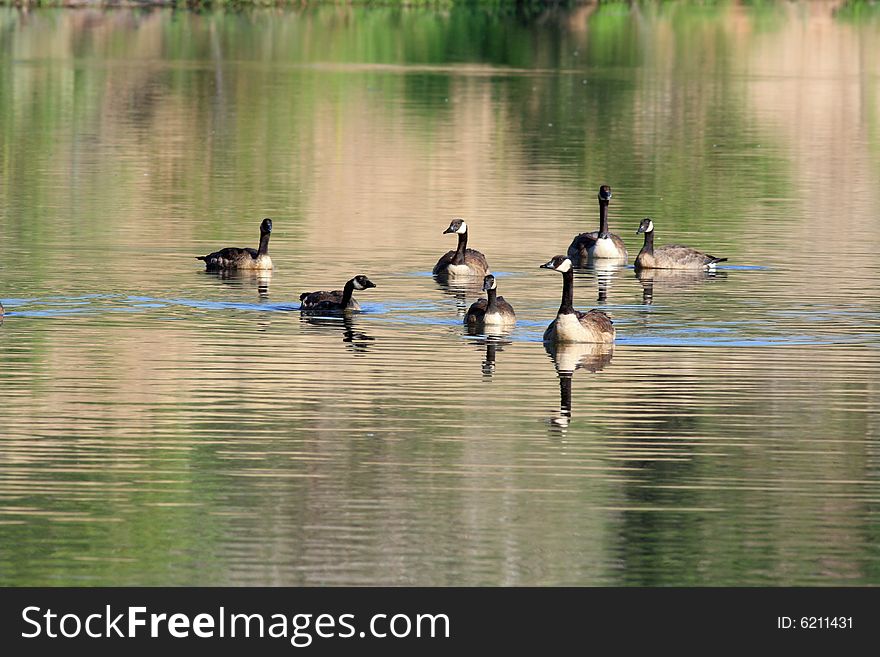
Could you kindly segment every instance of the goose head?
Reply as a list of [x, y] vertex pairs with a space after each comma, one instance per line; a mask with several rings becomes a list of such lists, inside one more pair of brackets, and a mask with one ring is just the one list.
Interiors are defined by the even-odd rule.
[[647, 233], [653, 232], [654, 228], [653, 222], [650, 217], [645, 217], [640, 223], [636, 234]]
[[363, 290], [376, 287], [377, 286], [364, 275], [358, 275], [352, 279], [352, 283], [355, 290]]
[[548, 262], [539, 266], [542, 268], [552, 269], [561, 273], [565, 273], [571, 270], [572, 266], [571, 260], [566, 255], [557, 255]]
[[467, 225], [464, 219], [459, 217], [457, 217], [452, 220], [447, 229], [443, 231], [443, 234], [451, 233], [462, 234], [467, 233]]

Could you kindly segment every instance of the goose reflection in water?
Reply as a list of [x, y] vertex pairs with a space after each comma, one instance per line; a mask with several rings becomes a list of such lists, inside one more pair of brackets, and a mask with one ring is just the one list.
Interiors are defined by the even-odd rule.
[[594, 271], [596, 276], [598, 290], [597, 303], [602, 304], [606, 304], [608, 295], [615, 277], [618, 276], [619, 271], [624, 268], [625, 264], [614, 260], [604, 259], [606, 260], [595, 260], [584, 271]]
[[470, 306], [469, 297], [480, 297], [484, 296], [483, 285], [483, 277], [469, 276], [446, 280], [435, 275], [434, 278], [438, 288], [443, 294], [451, 297], [455, 300], [457, 317], [464, 318]]
[[269, 297], [269, 287], [272, 276], [272, 270], [234, 270], [205, 271], [199, 273], [211, 279], [221, 282], [222, 284], [243, 289], [250, 287], [256, 287], [260, 301], [267, 301]]
[[648, 305], [653, 304], [655, 285], [663, 292], [673, 292], [694, 289], [709, 281], [725, 280], [728, 272], [720, 271], [713, 271], [662, 269], [644, 269], [634, 271], [643, 288], [643, 304]]
[[342, 341], [356, 355], [366, 353], [371, 343], [376, 339], [359, 329], [355, 324], [355, 318], [349, 312], [340, 316], [326, 317], [318, 316], [307, 313], [301, 313], [300, 317], [303, 322], [321, 329], [336, 330], [342, 329], [343, 336]]
[[481, 367], [483, 376], [490, 380], [494, 374], [496, 366], [496, 354], [504, 349], [505, 346], [511, 344], [511, 340], [507, 338], [508, 332], [499, 329], [493, 330], [479, 330], [474, 327], [466, 327], [465, 331], [467, 335], [476, 336], [477, 351], [481, 351], [485, 346], [485, 356]]
[[558, 343], [544, 342], [545, 349], [554, 362], [559, 379], [560, 389], [560, 409], [559, 414], [549, 418], [550, 430], [564, 436], [571, 421], [572, 415], [572, 382], [575, 371], [581, 369], [594, 373], [600, 371], [609, 364], [613, 356], [613, 345], [589, 343]]

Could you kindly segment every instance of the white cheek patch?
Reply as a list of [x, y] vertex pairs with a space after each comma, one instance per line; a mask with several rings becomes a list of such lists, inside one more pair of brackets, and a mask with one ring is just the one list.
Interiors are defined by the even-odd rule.
[[649, 221], [648, 225], [645, 231], [646, 232], [653, 232], [654, 228], [653, 222], [651, 221]]
[[365, 287], [359, 283], [356, 279], [353, 286], [355, 290], [363, 290], [364, 288]]
[[566, 258], [556, 269], [558, 271], [562, 273], [568, 272], [572, 268], [572, 263], [570, 259]]
[[463, 234], [467, 232], [467, 224], [463, 221], [460, 226], [456, 232], [458, 234]]

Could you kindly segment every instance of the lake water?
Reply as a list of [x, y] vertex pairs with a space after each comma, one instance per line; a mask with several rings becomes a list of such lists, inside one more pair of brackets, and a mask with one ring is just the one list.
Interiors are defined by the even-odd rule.
[[[0, 579], [3, 585], [704, 585], [878, 585], [880, 572], [880, 12], [868, 6], [818, 2], [714, 6], [606, 4], [531, 16], [459, 8], [446, 11], [326, 7], [234, 13], [0, 9], [0, 296], [6, 311], [0, 332]], [[537, 267], [565, 249], [576, 233], [597, 228], [597, 189], [612, 185], [611, 227], [637, 255], [639, 219], [654, 218], [658, 244], [684, 243], [730, 259], [714, 275], [637, 277], [630, 267], [579, 271], [574, 303], [609, 311], [619, 332], [613, 353], [575, 346], [548, 352], [540, 337], [558, 308], [562, 277]], [[454, 215], [468, 219], [471, 246], [485, 253], [520, 321], [509, 336], [467, 336], [460, 319], [480, 290], [444, 288], [429, 271], [456, 238], [441, 234]], [[256, 246], [263, 216], [274, 218], [272, 277], [206, 275], [194, 257], [224, 246]], [[361, 272], [378, 286], [356, 295], [366, 312], [347, 320], [303, 317], [297, 310], [301, 291], [337, 288]]]

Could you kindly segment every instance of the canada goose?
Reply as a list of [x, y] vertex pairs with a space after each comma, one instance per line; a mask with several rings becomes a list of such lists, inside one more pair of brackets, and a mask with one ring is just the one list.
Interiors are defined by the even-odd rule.
[[726, 261], [728, 258], [721, 258], [706, 254], [686, 246], [676, 245], [667, 245], [654, 249], [654, 226], [651, 218], [647, 217], [641, 221], [636, 234], [644, 233], [645, 237], [644, 244], [635, 262], [635, 269], [674, 269], [711, 270], [715, 268], [716, 263]]
[[454, 251], [449, 251], [439, 259], [433, 270], [433, 275], [454, 277], [461, 276], [484, 276], [490, 271], [486, 258], [481, 252], [467, 248], [467, 225], [463, 218], [454, 218], [447, 229], [442, 234], [453, 233], [458, 234], [458, 248]]
[[300, 295], [301, 305], [301, 310], [338, 312], [349, 311], [360, 311], [360, 305], [352, 296], [353, 290], [366, 290], [377, 286], [364, 275], [358, 275], [346, 282], [343, 290], [323, 291], [304, 293]]
[[555, 270], [563, 274], [563, 288], [561, 304], [556, 318], [544, 332], [543, 341], [548, 342], [582, 342], [612, 344], [615, 338], [615, 330], [612, 322], [608, 315], [601, 311], [594, 309], [586, 313], [577, 312], [573, 306], [574, 273], [571, 260], [563, 255], [559, 255], [539, 267]]
[[230, 247], [196, 258], [205, 262], [207, 271], [213, 272], [232, 269], [269, 270], [273, 268], [272, 262], [268, 252], [269, 239], [272, 231], [272, 220], [266, 217], [260, 224], [260, 240], [258, 249]]
[[614, 259], [626, 263], [628, 255], [625, 245], [619, 236], [610, 232], [608, 226], [608, 207], [613, 193], [609, 185], [601, 185], [598, 195], [600, 214], [600, 226], [598, 231], [583, 233], [575, 237], [568, 249], [569, 258], [581, 265], [596, 259]]
[[516, 322], [515, 313], [511, 305], [502, 297], [497, 296], [497, 284], [494, 276], [489, 274], [484, 277], [483, 290], [487, 292], [487, 299], [480, 299], [471, 305], [465, 317], [465, 324], [472, 326], [482, 325], [487, 326], [513, 326]]

